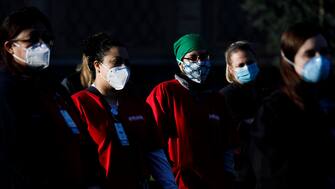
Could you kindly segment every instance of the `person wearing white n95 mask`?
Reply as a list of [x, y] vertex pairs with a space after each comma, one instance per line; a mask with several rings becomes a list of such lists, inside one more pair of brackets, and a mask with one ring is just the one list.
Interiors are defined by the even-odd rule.
[[113, 68], [108, 68], [105, 64], [101, 64], [104, 68], [108, 69], [108, 71], [106, 77], [106, 81], [116, 90], [122, 90], [125, 86], [129, 79], [130, 73], [130, 71], [128, 67], [123, 64], [121, 66], [111, 67]]
[[16, 62], [15, 66], [18, 69], [23, 69], [27, 68], [35, 70], [40, 70], [44, 69], [48, 67], [50, 62], [50, 51], [51, 53], [50, 47], [53, 43], [52, 39], [53, 39], [52, 35], [47, 32], [43, 32], [43, 29], [39, 28], [35, 29], [25, 29], [13, 39], [9, 40], [4, 44], [7, 52], [11, 55], [11, 59]]
[[48, 46], [44, 43], [39, 42], [27, 48], [22, 47], [21, 45], [17, 43], [13, 43], [16, 47], [23, 48], [25, 51], [26, 52], [25, 57], [24, 59], [13, 53], [13, 57], [20, 61], [24, 62], [25, 63], [30, 67], [35, 68], [41, 68], [43, 69], [48, 67], [49, 66], [50, 56], [50, 50]]
[[157, 131], [150, 111], [143, 100], [138, 95], [131, 84], [127, 85], [130, 75], [128, 50], [121, 42], [104, 33], [98, 33], [89, 37], [84, 43], [83, 55], [86, 57], [87, 64], [92, 74], [93, 84], [86, 89], [80, 91], [72, 95], [72, 99], [80, 114], [83, 122], [86, 126], [85, 129], [94, 143], [93, 149], [97, 152], [98, 156], [91, 154], [92, 163], [99, 162], [99, 167], [101, 167], [105, 188], [146, 188], [151, 174], [157, 183], [164, 189], [177, 189], [172, 171], [163, 149], [164, 145], [158, 130]]
[[56, 79], [55, 70], [43, 70], [49, 65], [50, 53], [50, 48], [53, 42], [53, 30], [47, 16], [35, 7], [25, 7], [15, 11], [6, 17], [1, 24], [0, 45], [0, 126], [1, 130], [0, 143], [0, 178], [1, 188], [88, 188], [88, 185], [94, 184], [94, 178], [89, 175], [89, 166], [81, 149], [83, 144], [80, 140], [82, 135], [80, 118], [75, 109], [70, 97]]

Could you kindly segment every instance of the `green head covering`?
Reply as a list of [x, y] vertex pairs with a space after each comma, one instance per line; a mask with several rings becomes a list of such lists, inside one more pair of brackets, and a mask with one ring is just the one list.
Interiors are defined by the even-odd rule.
[[207, 49], [199, 34], [186, 34], [178, 39], [174, 44], [174, 53], [176, 57], [176, 59], [181, 61], [182, 58], [188, 53], [195, 50], [207, 50]]

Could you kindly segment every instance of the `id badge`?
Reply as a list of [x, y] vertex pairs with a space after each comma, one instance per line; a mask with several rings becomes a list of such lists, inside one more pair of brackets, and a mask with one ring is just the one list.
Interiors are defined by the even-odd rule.
[[79, 134], [80, 132], [77, 126], [69, 114], [66, 110], [61, 109], [60, 112], [65, 121], [67, 125], [71, 130], [73, 134]]
[[129, 143], [128, 138], [125, 131], [123, 126], [120, 122], [116, 122], [115, 124], [114, 122], [115, 129], [120, 142], [122, 146], [129, 146]]

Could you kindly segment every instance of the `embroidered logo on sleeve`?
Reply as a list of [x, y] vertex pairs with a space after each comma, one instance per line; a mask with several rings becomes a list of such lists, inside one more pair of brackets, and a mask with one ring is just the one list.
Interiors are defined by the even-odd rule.
[[216, 114], [209, 114], [209, 119], [211, 120], [220, 121], [220, 116]]
[[144, 120], [144, 117], [141, 115], [132, 115], [134, 116], [129, 116], [128, 119], [130, 121], [140, 121]]

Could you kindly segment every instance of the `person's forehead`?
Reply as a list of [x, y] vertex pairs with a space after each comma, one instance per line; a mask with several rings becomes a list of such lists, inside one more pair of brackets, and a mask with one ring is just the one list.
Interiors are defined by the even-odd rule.
[[236, 51], [232, 52], [232, 53], [230, 57], [231, 60], [238, 59], [254, 59], [254, 57], [252, 53], [247, 51], [241, 50]]
[[320, 34], [319, 35], [312, 37], [306, 40], [302, 46], [301, 47], [301, 48], [303, 51], [315, 49], [313, 50], [319, 50], [320, 48], [327, 47], [327, 43], [324, 37]]
[[197, 55], [200, 54], [207, 53], [207, 50], [194, 50], [192, 51], [191, 51], [185, 54], [185, 56], [189, 55], [193, 55], [193, 54]]
[[33, 39], [37, 39], [41, 38], [45, 40], [53, 40], [53, 35], [48, 30], [44, 29], [32, 28], [28, 28], [30, 29], [25, 29], [20, 32], [14, 39], [15, 40], [27, 40], [33, 38]]
[[26, 30], [22, 30], [15, 38], [16, 39], [28, 39], [30, 36], [33, 30], [34, 29], [24, 29]]
[[108, 58], [112, 58], [112, 59], [116, 57], [128, 58], [128, 53], [126, 48], [122, 47], [113, 47], [111, 48], [107, 51], [105, 53], [105, 57]]

